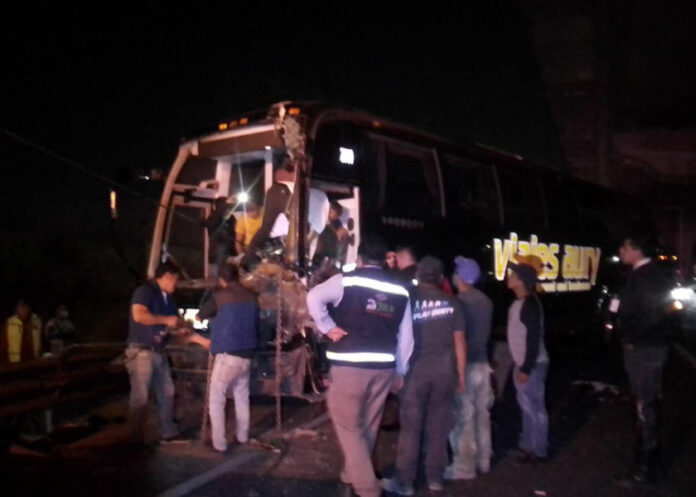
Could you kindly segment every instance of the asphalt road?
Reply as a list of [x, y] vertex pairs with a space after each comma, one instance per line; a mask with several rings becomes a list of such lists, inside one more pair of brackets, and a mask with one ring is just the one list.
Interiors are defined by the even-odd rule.
[[[677, 352], [672, 353], [666, 372], [663, 417], [663, 443], [668, 476], [662, 485], [630, 488], [617, 487], [612, 480], [630, 466], [633, 443], [633, 406], [627, 392], [618, 357], [599, 348], [574, 342], [552, 348], [552, 362], [547, 389], [550, 418], [550, 461], [532, 467], [516, 465], [510, 452], [515, 448], [520, 422], [513, 391], [507, 390], [505, 400], [493, 408], [494, 459], [491, 472], [475, 480], [451, 484], [438, 495], [517, 496], [687, 496], [696, 495], [696, 376], [694, 365]], [[122, 398], [111, 403], [98, 408], [105, 425], [89, 437], [58, 442], [33, 454], [18, 454], [19, 448], [4, 457], [1, 466], [5, 482], [12, 482], [12, 497], [57, 495], [144, 496], [160, 495], [168, 497], [221, 496], [260, 497], [270, 496], [323, 497], [335, 494], [338, 487], [337, 477], [341, 464], [341, 454], [330, 424], [324, 420], [322, 403], [286, 402], [285, 417], [288, 436], [280, 453], [258, 448], [233, 447], [228, 454], [220, 455], [200, 443], [182, 446], [130, 446], [121, 441], [119, 420], [126, 409]], [[381, 430], [375, 457], [376, 468], [386, 476], [392, 470], [398, 432]], [[273, 405], [266, 399], [256, 399], [253, 408], [253, 434], [260, 436], [274, 426]], [[201, 413], [191, 401], [177, 408], [184, 428], [194, 435]], [[421, 481], [417, 481], [417, 495], [431, 495]], [[318, 420], [306, 430], [292, 430], [313, 420]]]

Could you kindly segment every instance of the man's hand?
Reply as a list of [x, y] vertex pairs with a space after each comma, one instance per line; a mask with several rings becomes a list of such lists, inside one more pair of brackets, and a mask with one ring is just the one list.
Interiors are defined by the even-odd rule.
[[529, 379], [529, 376], [526, 374], [522, 372], [519, 372], [516, 377], [517, 382], [523, 384], [527, 383]]
[[192, 333], [187, 337], [187, 343], [191, 343], [196, 344], [206, 349], [206, 350], [210, 350], [210, 340], [202, 336], [197, 333]]
[[397, 373], [394, 377], [390, 388], [390, 392], [395, 394], [399, 392], [403, 387], [404, 383], [404, 377], [401, 375]]
[[458, 384], [456, 392], [459, 394], [463, 394], [466, 393], [466, 382], [464, 378], [460, 378]]
[[173, 329], [178, 327], [179, 320], [179, 316], [164, 316], [162, 320], [162, 324], [166, 325], [168, 327]]
[[339, 341], [348, 334], [346, 331], [339, 327], [335, 327], [328, 332], [327, 331], [326, 336], [332, 340], [333, 342], [337, 342]]

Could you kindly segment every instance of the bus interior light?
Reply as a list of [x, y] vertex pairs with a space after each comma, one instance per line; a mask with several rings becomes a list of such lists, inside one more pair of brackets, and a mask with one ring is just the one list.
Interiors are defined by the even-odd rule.
[[344, 147], [339, 147], [339, 161], [344, 164], [353, 165], [355, 158], [353, 149]]
[[236, 197], [239, 204], [240, 203], [245, 203], [249, 201], [249, 194], [246, 192], [239, 192]]

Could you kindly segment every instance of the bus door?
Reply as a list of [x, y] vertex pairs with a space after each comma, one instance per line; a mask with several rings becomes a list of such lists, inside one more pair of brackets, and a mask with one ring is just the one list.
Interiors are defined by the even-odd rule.
[[[314, 179], [310, 184], [307, 218], [309, 227], [308, 234], [308, 245], [309, 260], [312, 266], [319, 266], [327, 259], [338, 268], [350, 269], [357, 261], [357, 250], [360, 238], [360, 188], [357, 186]], [[330, 227], [329, 213], [333, 202], [341, 206], [340, 223]], [[336, 233], [336, 245], [323, 243], [325, 232]]]

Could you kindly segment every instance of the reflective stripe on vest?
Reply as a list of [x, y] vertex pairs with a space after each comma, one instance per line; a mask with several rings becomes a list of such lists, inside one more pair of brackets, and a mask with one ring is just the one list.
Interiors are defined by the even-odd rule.
[[360, 363], [387, 363], [395, 361], [395, 356], [389, 353], [369, 352], [349, 352], [343, 353], [339, 352], [327, 351], [326, 354], [327, 359], [337, 361]]
[[[23, 324], [21, 320], [15, 316], [11, 316], [7, 321], [8, 358], [9, 362], [20, 362], [21, 358], [23, 331]], [[41, 350], [41, 320], [35, 315], [31, 315], [31, 326], [33, 345], [33, 352], [34, 358], [39, 358]]]
[[408, 290], [399, 285], [374, 279], [361, 276], [343, 276], [343, 287], [350, 287], [354, 286], [372, 289], [381, 292], [404, 296], [408, 298], [409, 296]]

